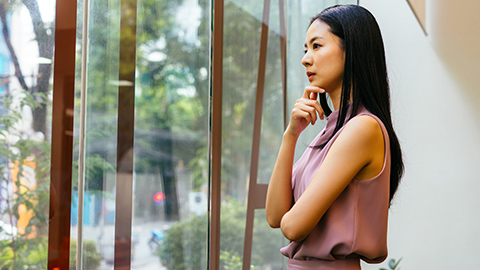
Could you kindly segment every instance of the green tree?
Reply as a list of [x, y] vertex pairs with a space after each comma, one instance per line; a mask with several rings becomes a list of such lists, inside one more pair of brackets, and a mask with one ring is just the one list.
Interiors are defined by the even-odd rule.
[[[3, 159], [0, 163], [0, 201], [4, 203], [0, 209], [0, 218], [7, 220], [12, 232], [7, 239], [0, 241], [0, 269], [40, 269], [46, 267], [46, 259], [47, 241], [46, 237], [48, 217], [49, 187], [50, 144], [44, 141], [37, 141], [24, 137], [16, 128], [22, 118], [21, 111], [26, 106], [33, 108], [40, 106], [35, 96], [23, 91], [19, 104], [12, 102], [12, 96], [5, 97], [3, 106], [9, 109], [9, 113], [0, 116], [0, 155]], [[25, 228], [19, 228], [17, 233], [17, 221], [22, 218], [31, 215]]]

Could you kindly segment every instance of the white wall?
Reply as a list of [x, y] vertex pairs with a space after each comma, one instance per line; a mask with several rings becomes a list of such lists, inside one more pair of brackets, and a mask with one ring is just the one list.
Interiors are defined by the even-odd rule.
[[[472, 44], [465, 43], [466, 49], [462, 49], [462, 37], [469, 35], [478, 35], [479, 31], [467, 33], [460, 27], [451, 27], [449, 32], [439, 27], [440, 20], [446, 25], [454, 26], [459, 23], [470, 25], [480, 19], [470, 18], [461, 18], [465, 13], [458, 13], [455, 19], [447, 10], [438, 8], [442, 1], [427, 1], [427, 30], [430, 36], [425, 36], [406, 0], [361, 0], [360, 4], [370, 10], [378, 20], [384, 37], [391, 85], [394, 124], [404, 152], [405, 174], [394, 203], [390, 210], [389, 241], [390, 258], [402, 258], [401, 269], [479, 269], [478, 254], [480, 247], [480, 108], [480, 97], [477, 82], [480, 76], [470, 76], [473, 67], [480, 71], [479, 62], [469, 62], [464, 65], [452, 64], [445, 52], [472, 61], [480, 58], [479, 49], [471, 50]], [[380, 269], [379, 265], [365, 265], [362, 269]], [[461, 4], [465, 1], [449, 1]], [[473, 44], [477, 49], [479, 44]]]

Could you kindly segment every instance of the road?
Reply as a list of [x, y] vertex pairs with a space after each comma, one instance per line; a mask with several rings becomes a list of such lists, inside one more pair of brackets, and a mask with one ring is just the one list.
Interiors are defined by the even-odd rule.
[[[153, 223], [149, 223], [138, 225], [134, 225], [132, 229], [132, 236], [135, 243], [133, 246], [133, 257], [131, 267], [132, 270], [168, 270], [161, 265], [159, 257], [153, 253], [148, 245], [148, 241], [150, 240], [152, 234], [151, 233], [153, 229], [161, 229], [163, 225], [160, 223], [157, 222]], [[85, 240], [91, 240], [97, 243], [98, 250], [102, 255], [101, 265], [97, 270], [113, 270], [113, 255], [114, 246], [113, 242], [114, 234], [114, 225], [104, 225], [103, 227], [99, 226], [95, 227], [85, 226], [83, 236]], [[76, 233], [76, 226], [73, 226], [71, 231], [73, 239], [77, 238]], [[83, 269], [88, 269], [88, 266], [84, 265]]]

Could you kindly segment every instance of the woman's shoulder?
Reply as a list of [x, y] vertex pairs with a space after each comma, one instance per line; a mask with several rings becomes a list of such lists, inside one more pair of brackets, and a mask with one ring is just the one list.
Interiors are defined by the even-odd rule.
[[379, 119], [369, 114], [361, 114], [349, 120], [333, 145], [331, 150], [341, 158], [347, 159], [350, 163], [357, 164], [357, 171], [354, 178], [359, 180], [370, 179], [378, 174], [383, 168], [385, 153], [385, 137]]
[[372, 140], [376, 140], [379, 138], [383, 138], [383, 134], [379, 119], [372, 114], [366, 114], [362, 113], [354, 117], [348, 121], [339, 136], [350, 137], [359, 143], [367, 143]]

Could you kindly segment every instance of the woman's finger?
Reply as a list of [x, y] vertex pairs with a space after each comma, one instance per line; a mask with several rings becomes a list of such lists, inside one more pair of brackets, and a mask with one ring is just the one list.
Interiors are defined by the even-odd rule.
[[[310, 97], [310, 93], [315, 93], [317, 96], [320, 93], [324, 93], [325, 91], [324, 89], [314, 86], [306, 86], [302, 97], [307, 99], [311, 99]], [[316, 99], [316, 95], [315, 98], [313, 99]]]
[[323, 109], [319, 103], [316, 99], [314, 100], [305, 99], [301, 99], [298, 101], [296, 102], [301, 102], [309, 106], [310, 106], [314, 107], [317, 112], [320, 119], [323, 120], [324, 118], [324, 113]]
[[310, 100], [303, 100], [303, 102], [301, 101], [296, 104], [295, 107], [301, 111], [308, 113], [310, 117], [307, 119], [312, 125], [315, 124], [315, 123], [317, 119], [317, 109], [313, 105]]
[[292, 120], [295, 119], [303, 119], [308, 123], [310, 123], [312, 119], [311, 116], [312, 115], [308, 112], [303, 110], [297, 106], [292, 111]]

